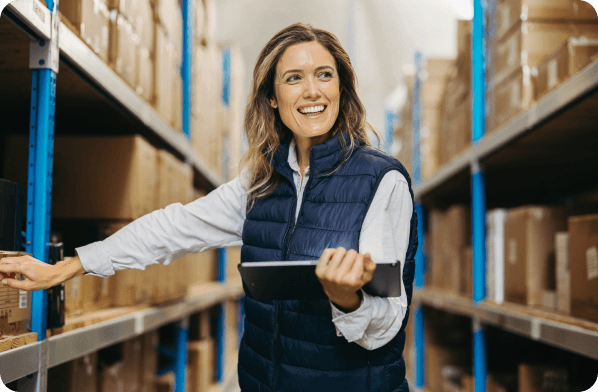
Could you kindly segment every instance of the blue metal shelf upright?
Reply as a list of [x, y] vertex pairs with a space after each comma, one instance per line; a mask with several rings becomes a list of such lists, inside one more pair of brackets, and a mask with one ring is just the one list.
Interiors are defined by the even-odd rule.
[[[486, 193], [483, 163], [474, 159], [471, 163], [472, 242], [473, 256], [473, 300], [476, 305], [486, 298], [486, 225], [485, 221], [486, 209]], [[476, 145], [483, 139], [485, 132], [485, 103], [486, 33], [485, 24], [486, 0], [474, 0], [474, 16], [472, 26], [472, 86], [471, 90], [472, 130], [472, 145]], [[418, 187], [421, 183], [420, 131], [421, 121], [421, 52], [416, 52], [415, 58], [416, 74], [413, 91], [412, 116], [413, 138], [413, 181]], [[476, 392], [485, 392], [487, 370], [486, 335], [478, 317], [473, 316], [473, 371]], [[421, 304], [417, 304], [414, 310], [415, 388], [420, 389], [425, 387], [424, 346], [424, 316]], [[425, 261], [423, 252], [424, 232], [424, 208], [420, 201], [416, 200], [415, 209], [419, 217], [418, 235], [420, 242], [416, 256], [415, 289], [420, 291], [424, 286], [424, 275]]]

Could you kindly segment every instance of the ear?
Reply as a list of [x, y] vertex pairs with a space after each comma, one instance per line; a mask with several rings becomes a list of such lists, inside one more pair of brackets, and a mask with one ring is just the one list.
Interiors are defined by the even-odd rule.
[[275, 109], [277, 108], [277, 103], [275, 98], [274, 97], [270, 99], [270, 106]]

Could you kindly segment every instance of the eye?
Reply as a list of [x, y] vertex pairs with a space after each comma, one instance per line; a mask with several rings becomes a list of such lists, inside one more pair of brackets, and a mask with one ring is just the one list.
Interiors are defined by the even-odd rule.
[[318, 75], [319, 78], [328, 79], [332, 78], [332, 72], [328, 71], [322, 71], [324, 72], [320, 72]]
[[300, 79], [300, 75], [296, 74], [292, 74], [294, 75], [290, 75], [286, 80], [286, 82], [295, 82], [299, 80]]

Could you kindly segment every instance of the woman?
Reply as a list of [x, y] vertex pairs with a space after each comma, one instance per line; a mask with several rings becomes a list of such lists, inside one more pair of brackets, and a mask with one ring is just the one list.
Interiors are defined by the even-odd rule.
[[[249, 148], [243, 159], [241, 176], [188, 205], [174, 204], [140, 218], [104, 241], [76, 249], [79, 256], [53, 267], [28, 257], [2, 259], [0, 272], [17, 272], [29, 277], [28, 282], [5, 278], [2, 283], [12, 287], [30, 290], [47, 288], [86, 272], [106, 277], [121, 269], [141, 268], [153, 263], [167, 263], [189, 252], [199, 252], [219, 247], [242, 245], [241, 261], [307, 260], [318, 259], [316, 273], [329, 299], [320, 301], [257, 301], [247, 296], [245, 300], [245, 332], [239, 351], [238, 379], [243, 391], [408, 391], [402, 354], [413, 279], [417, 218], [413, 210], [413, 198], [408, 174], [398, 161], [371, 147], [364, 108], [356, 93], [355, 75], [348, 56], [334, 35], [306, 24], [294, 24], [275, 35], [261, 52], [254, 71], [252, 91], [245, 112], [245, 127]], [[395, 298], [372, 297], [360, 289], [371, 279], [377, 262], [398, 262], [402, 269], [402, 296]]]

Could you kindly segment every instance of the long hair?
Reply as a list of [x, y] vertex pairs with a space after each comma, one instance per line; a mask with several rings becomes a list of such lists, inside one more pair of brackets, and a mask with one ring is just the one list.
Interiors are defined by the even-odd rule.
[[[239, 167], [248, 169], [249, 175], [248, 191], [250, 209], [256, 199], [268, 196], [275, 191], [280, 179], [270, 162], [281, 142], [291, 131], [283, 124], [277, 111], [270, 106], [270, 100], [274, 95], [274, 81], [277, 63], [287, 48], [293, 45], [306, 42], [317, 42], [327, 49], [335, 60], [340, 82], [340, 103], [338, 117], [331, 130], [333, 137], [339, 137], [343, 149], [344, 163], [357, 143], [372, 146], [367, 134], [369, 129], [379, 141], [380, 137], [366, 119], [365, 109], [356, 92], [356, 76], [348, 55], [342, 47], [336, 36], [331, 33], [304, 23], [296, 23], [280, 31], [268, 42], [261, 52], [254, 68], [252, 86], [245, 111], [244, 127], [247, 139], [248, 148], [241, 160]], [[348, 133], [349, 145], [345, 141], [342, 131]]]

